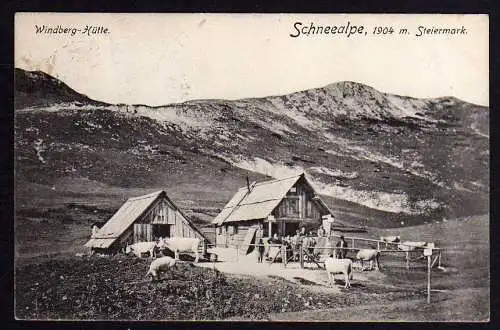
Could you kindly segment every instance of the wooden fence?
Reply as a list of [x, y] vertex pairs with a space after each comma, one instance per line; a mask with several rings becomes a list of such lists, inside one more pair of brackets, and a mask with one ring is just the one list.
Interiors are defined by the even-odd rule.
[[[404, 254], [406, 268], [410, 270], [410, 262], [426, 258], [423, 254], [425, 247], [417, 247], [412, 245], [399, 242], [395, 243], [374, 239], [358, 237], [350, 237], [344, 236], [345, 241], [350, 242], [351, 247], [343, 248], [343, 250], [356, 252], [361, 249], [368, 248], [376, 248], [382, 254], [390, 255], [391, 254]], [[307, 262], [315, 263], [319, 268], [325, 268], [320, 264], [324, 263], [319, 261], [305, 248], [300, 244], [297, 250], [288, 248], [285, 244], [269, 244], [265, 245], [251, 244], [247, 245], [256, 247], [263, 246], [275, 247], [276, 252], [274, 256], [269, 256], [270, 263], [274, 263], [278, 257], [281, 257], [284, 267], [291, 262], [295, 262], [296, 252], [298, 253], [300, 267], [304, 269], [304, 263]], [[431, 263], [431, 268], [437, 264], [438, 268], [441, 268], [442, 252], [441, 248], [432, 247], [432, 253], [434, 258]], [[338, 247], [311, 247], [315, 250], [332, 250], [339, 249]], [[412, 251], [405, 251], [398, 248], [398, 245], [407, 246], [415, 249]], [[239, 260], [240, 248], [235, 246], [237, 260]], [[282, 257], [287, 255], [290, 250], [292, 251], [292, 257]], [[331, 235], [331, 237], [339, 237], [342, 235]], [[418, 257], [411, 258], [416, 253]], [[217, 246], [214, 244], [208, 244], [213, 247]]]

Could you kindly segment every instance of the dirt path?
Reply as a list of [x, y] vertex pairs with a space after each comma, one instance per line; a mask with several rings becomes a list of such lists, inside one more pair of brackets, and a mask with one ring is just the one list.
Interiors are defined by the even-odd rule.
[[[197, 266], [207, 268], [214, 268], [224, 273], [236, 275], [241, 275], [264, 278], [281, 278], [287, 281], [302, 285], [309, 290], [317, 292], [328, 293], [341, 293], [344, 283], [344, 279], [342, 275], [335, 276], [336, 286], [331, 286], [325, 271], [320, 269], [314, 263], [305, 263], [305, 268], [301, 269], [299, 263], [289, 263], [286, 267], [281, 263], [275, 263], [271, 264], [267, 262], [258, 263], [251, 257], [240, 257], [239, 261], [227, 261], [212, 263], [199, 263]], [[369, 286], [377, 287], [377, 283], [381, 283], [386, 275], [376, 270], [363, 272], [354, 271], [352, 285], [360, 284], [364, 287]], [[383, 285], [388, 288], [391, 286]]]

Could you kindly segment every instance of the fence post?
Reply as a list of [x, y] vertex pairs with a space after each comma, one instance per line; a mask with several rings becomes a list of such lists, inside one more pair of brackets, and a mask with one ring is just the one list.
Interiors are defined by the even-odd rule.
[[286, 249], [286, 245], [284, 244], [282, 244], [281, 249], [282, 259], [284, 267], [286, 268], [287, 264], [287, 258]]
[[431, 284], [431, 255], [429, 255], [428, 257], [427, 255], [428, 264], [427, 289], [427, 303], [430, 304], [430, 300]]
[[355, 244], [354, 245], [355, 241], [354, 238], [351, 239], [352, 243], [352, 248], [356, 247], [354, 246]]
[[410, 258], [409, 255], [409, 251], [406, 251], [406, 269], [409, 270], [409, 262]]
[[304, 256], [303, 254], [302, 243], [299, 243], [299, 254], [300, 268], [304, 268]]
[[377, 249], [379, 252], [380, 248], [380, 242], [377, 242]]

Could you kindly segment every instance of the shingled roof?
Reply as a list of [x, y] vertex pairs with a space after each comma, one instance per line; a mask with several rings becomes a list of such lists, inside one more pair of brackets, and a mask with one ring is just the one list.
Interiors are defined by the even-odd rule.
[[[304, 173], [291, 177], [255, 183], [250, 186], [250, 192], [247, 186], [240, 188], [211, 223], [218, 225], [228, 222], [242, 221], [265, 218], [270, 215], [273, 210], [278, 206], [281, 201], [300, 178], [304, 178], [313, 190], [314, 189]], [[325, 203], [318, 198], [318, 201], [331, 213]]]
[[[156, 200], [163, 196], [175, 207], [175, 205], [168, 197], [164, 190], [160, 190], [149, 194], [128, 199], [120, 208], [105, 224], [98, 232], [95, 236], [90, 239], [85, 245], [86, 247], [101, 248], [109, 248], [137, 219], [143, 215]], [[179, 210], [185, 221], [189, 223], [191, 227], [203, 237], [205, 236], [189, 221], [189, 219]]]

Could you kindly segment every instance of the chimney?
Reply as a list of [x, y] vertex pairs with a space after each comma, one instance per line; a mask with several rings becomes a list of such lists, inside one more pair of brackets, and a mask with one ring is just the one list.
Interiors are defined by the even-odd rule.
[[250, 186], [249, 178], [247, 174], [246, 176], [246, 180], [248, 192], [250, 192], [251, 191]]

